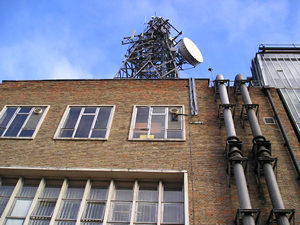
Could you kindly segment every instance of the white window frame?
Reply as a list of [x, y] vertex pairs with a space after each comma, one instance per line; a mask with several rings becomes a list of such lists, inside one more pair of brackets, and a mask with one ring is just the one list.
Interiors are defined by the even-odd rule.
[[[7, 126], [8, 127], [4, 133], [0, 136], [0, 139], [24, 139], [31, 140], [35, 138], [49, 110], [50, 106], [51, 105], [5, 105], [1, 111], [0, 114], [0, 118], [2, 118], [2, 117], [7, 109], [7, 108], [12, 107], [18, 107], [17, 111], [15, 112], [13, 116], [10, 120]], [[41, 107], [46, 107], [44, 111], [42, 116], [39, 121], [32, 136], [33, 137], [19, 137], [20, 134], [22, 130], [25, 126], [30, 117], [33, 112], [33, 108], [29, 113], [29, 115], [24, 122], [18, 133], [16, 137], [11, 137], [1, 136], [4, 135], [11, 124], [14, 120], [16, 116], [16, 115], [20, 109], [20, 107], [36, 107], [34, 108]]]
[[[53, 139], [62, 140], [107, 140], [109, 136], [111, 128], [115, 110], [116, 106], [114, 105], [67, 105], [67, 106], [64, 113], [62, 118], [57, 129], [53, 138]], [[94, 138], [88, 137], [90, 138], [84, 138], [74, 137], [74, 136], [76, 132], [73, 133], [73, 137], [60, 137], [59, 135], [66, 119], [67, 119], [69, 112], [72, 107], [81, 107], [81, 111], [78, 119], [77, 120], [76, 124], [74, 129], [76, 130], [81, 119], [83, 112], [83, 108], [90, 107], [110, 107], [112, 108], [111, 111], [108, 121], [107, 125], [107, 129], [106, 133], [105, 138]], [[97, 114], [96, 114], [91, 128], [89, 136], [90, 136], [94, 125], [95, 125], [96, 119], [98, 114]], [[96, 112], [97, 113], [99, 112], [99, 109], [97, 109]]]
[[[185, 129], [185, 124], [184, 111], [185, 113], [184, 105], [134, 105], [131, 119], [131, 123], [130, 128], [128, 140], [137, 141], [184, 141], [186, 140]], [[133, 138], [134, 130], [136, 122], [137, 110], [140, 107], [148, 107], [150, 108], [148, 120], [148, 132], [147, 137], [151, 131], [150, 127], [151, 125], [151, 119], [152, 111], [153, 107], [177, 107], [182, 109], [182, 114], [184, 115], [178, 115], [182, 117], [181, 119], [182, 121], [181, 126], [182, 134], [183, 138], [156, 138], [158, 139], [147, 138], [143, 139], [139, 138]], [[166, 116], [165, 119], [165, 136], [168, 129], [168, 112], [167, 112], [160, 114]], [[159, 115], [159, 113], [155, 113], [155, 115]]]
[[[181, 170], [131, 170], [115, 169], [111, 170], [107, 169], [86, 169], [82, 170], [78, 169], [71, 169], [67, 170], [61, 169], [56, 169], [51, 172], [58, 174], [62, 173], [70, 177], [64, 179], [60, 191], [49, 225], [54, 225], [58, 221], [68, 221], [68, 219], [58, 219], [59, 211], [61, 209], [63, 200], [67, 189], [69, 181], [78, 180], [78, 176], [74, 175], [79, 173], [79, 175], [86, 174], [89, 170], [91, 174], [96, 176], [94, 180], [92, 176], [86, 177], [81, 177], [80, 180], [85, 180], [85, 184], [84, 191], [78, 211], [76, 222], [76, 225], [80, 225], [84, 216], [85, 210], [89, 201], [87, 198], [91, 190], [93, 181], [101, 181], [110, 182], [107, 186], [107, 195], [103, 218], [103, 225], [110, 225], [111, 205], [116, 188], [115, 187], [115, 182], [122, 181], [133, 183], [133, 194], [132, 205], [128, 223], [130, 225], [146, 223], [144, 222], [136, 222], [137, 204], [139, 201], [137, 197], [139, 190], [139, 186], [143, 181], [143, 176], [148, 178], [144, 181], [156, 183], [157, 187], [158, 193], [156, 222], [150, 224], [163, 225], [163, 199], [164, 183], [174, 182], [182, 184], [183, 202], [183, 225], [189, 225], [188, 185], [188, 176], [187, 171]], [[31, 216], [33, 212], [39, 204], [39, 200], [46, 185], [45, 176], [47, 177], [47, 172], [44, 170], [29, 168], [25, 169], [25, 173], [30, 175], [33, 170], [37, 172], [35, 179], [39, 177], [40, 182], [28, 212], [24, 220], [23, 225], [29, 225]], [[18, 192], [20, 191], [24, 183], [24, 178], [19, 178], [19, 179], [0, 219], [0, 223], [3, 224], [6, 220], [16, 200]], [[126, 173], [128, 177], [128, 180], [124, 179]], [[112, 175], [112, 177], [107, 177], [107, 174]], [[181, 178], [177, 179], [180, 173]], [[174, 181], [171, 177], [177, 178]], [[49, 177], [49, 180], [53, 179], [53, 177]], [[55, 176], [55, 180], [60, 179]], [[22, 173], [24, 176], [24, 169]], [[0, 168], [1, 171], [4, 168]], [[18, 175], [14, 173], [15, 176]]]

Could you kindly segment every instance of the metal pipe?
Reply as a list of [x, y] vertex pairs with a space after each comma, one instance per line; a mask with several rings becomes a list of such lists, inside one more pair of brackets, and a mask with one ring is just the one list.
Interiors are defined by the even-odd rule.
[[294, 152], [292, 148], [289, 140], [284, 127], [281, 120], [279, 116], [279, 114], [276, 107], [272, 97], [269, 89], [265, 89], [269, 100], [271, 104], [274, 114], [279, 126], [281, 131], [287, 147], [291, 158], [297, 173], [298, 177], [299, 180], [300, 178], [300, 169], [299, 162], [298, 162]]
[[[264, 174], [266, 181], [269, 193], [272, 203], [274, 209], [285, 209], [283, 202], [279, 189], [276, 178], [273, 171], [272, 162], [268, 161], [262, 161]], [[256, 115], [254, 109], [250, 108], [247, 109], [247, 113], [251, 128], [254, 139], [259, 140], [265, 140], [262, 134]], [[235, 82], [240, 81], [240, 87], [241, 93], [245, 104], [252, 104], [248, 89], [245, 83], [241, 81], [245, 81], [242, 75], [238, 74], [235, 79]], [[270, 149], [266, 149], [263, 145], [258, 150], [258, 157], [256, 158], [263, 157], [267, 157], [271, 159], [271, 153]], [[286, 215], [280, 215], [277, 219], [278, 225], [290, 225], [289, 221]]]
[[[240, 206], [243, 209], [252, 209], [245, 175], [243, 167], [241, 161], [234, 161], [233, 166], [234, 175], [237, 188]], [[224, 119], [227, 132], [227, 137], [229, 138], [236, 137], [236, 134], [234, 124], [230, 107], [224, 107]], [[215, 84], [218, 85], [220, 95], [221, 103], [224, 104], [230, 104], [226, 87], [225, 83], [219, 82]], [[242, 218], [243, 225], [255, 225], [255, 221], [252, 215], [244, 214]], [[239, 158], [243, 158], [238, 148], [236, 147], [231, 148], [232, 156]], [[225, 80], [224, 79], [223, 75], [217, 75], [216, 80], [219, 81]]]

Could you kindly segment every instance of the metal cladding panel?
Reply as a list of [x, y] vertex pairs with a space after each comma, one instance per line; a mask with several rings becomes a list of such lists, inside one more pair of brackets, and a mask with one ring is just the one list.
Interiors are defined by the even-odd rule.
[[257, 62], [256, 66], [260, 67], [261, 75], [262, 82], [263, 86], [267, 86], [277, 88], [300, 88], [300, 54], [257, 54]]

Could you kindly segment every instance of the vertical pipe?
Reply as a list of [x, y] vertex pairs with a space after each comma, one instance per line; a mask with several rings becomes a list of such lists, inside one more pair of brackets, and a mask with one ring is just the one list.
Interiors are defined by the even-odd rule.
[[[271, 162], [265, 162], [263, 165], [264, 174], [266, 181], [269, 193], [272, 203], [274, 209], [283, 209], [285, 208], [283, 202], [272, 166]], [[260, 136], [262, 136], [262, 134], [254, 109], [249, 108], [248, 110], [247, 108], [247, 113], [251, 128], [252, 132], [254, 138]], [[245, 83], [241, 83], [240, 88], [244, 103], [247, 104], [252, 104], [250, 96], [247, 87]], [[282, 215], [278, 217], [278, 225], [288, 225], [290, 224], [286, 216], [287, 215]], [[235, 79], [236, 83], [238, 81], [243, 81], [244, 79], [242, 75], [238, 74]], [[266, 156], [271, 157], [271, 154], [264, 151], [258, 154], [260, 154]], [[260, 151], [265, 147], [261, 147], [262, 148], [258, 150]]]
[[[235, 162], [233, 166], [234, 175], [236, 184], [238, 190], [238, 194], [240, 206], [240, 208], [245, 209], [250, 209], [252, 208], [248, 191], [248, 189], [245, 176], [243, 167], [241, 163], [242, 162]], [[232, 114], [230, 108], [224, 108], [224, 119], [227, 132], [227, 137], [235, 137], [236, 135], [234, 124], [232, 117]], [[221, 103], [224, 104], [229, 104], [229, 100], [227, 92], [226, 85], [225, 84], [220, 82], [218, 85], [220, 95]], [[243, 225], [255, 225], [255, 223], [254, 219], [252, 215], [246, 215], [244, 214], [242, 219], [243, 223]], [[223, 75], [217, 75], [216, 81], [217, 80], [219, 81], [224, 80]], [[241, 154], [237, 152], [238, 153], [234, 153], [236, 157], [237, 156], [242, 158]]]
[[298, 162], [294, 152], [292, 148], [289, 140], [284, 127], [280, 118], [274, 102], [273, 101], [271, 94], [269, 89], [266, 89], [266, 91], [268, 98], [270, 102], [276, 119], [280, 128], [281, 132], [283, 136], [291, 158], [297, 173], [298, 177], [299, 180], [300, 178], [300, 166]]

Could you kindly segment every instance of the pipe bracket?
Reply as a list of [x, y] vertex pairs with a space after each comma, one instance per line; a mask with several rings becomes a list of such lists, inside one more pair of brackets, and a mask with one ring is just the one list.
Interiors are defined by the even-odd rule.
[[243, 104], [242, 106], [241, 115], [240, 115], [242, 127], [244, 128], [245, 120], [249, 119], [248, 118], [248, 113], [247, 115], [248, 110], [254, 110], [258, 121], [259, 121], [259, 105], [257, 104]]
[[218, 114], [218, 118], [219, 128], [221, 128], [221, 124], [222, 126], [221, 121], [225, 120], [224, 119], [224, 111], [225, 109], [229, 109], [231, 110], [232, 108], [232, 117], [234, 120], [236, 105], [234, 104], [219, 104]]
[[230, 89], [230, 80], [216, 80], [212, 81], [214, 82], [214, 97], [215, 101], [217, 100], [217, 96], [220, 92], [219, 91], [219, 85], [221, 84], [225, 84], [227, 88], [228, 97], [229, 99]]
[[292, 225], [296, 225], [295, 216], [295, 209], [272, 209], [269, 216], [268, 220], [266, 222], [267, 225], [278, 224], [278, 219], [283, 216], [287, 216], [288, 219], [290, 224]]
[[241, 84], [247, 84], [248, 82], [247, 89], [248, 87], [248, 92], [250, 91], [250, 87], [254, 85], [252, 85], [252, 80], [244, 79], [242, 80], [235, 80], [234, 85], [234, 94], [236, 101], [239, 93], [240, 94], [241, 94], [241, 90], [240, 88]]
[[260, 209], [242, 209], [238, 208], [237, 211], [234, 222], [235, 225], [243, 225], [243, 220], [241, 219], [245, 216], [254, 216], [255, 224], [256, 225], [260, 225], [261, 223], [261, 213]]

